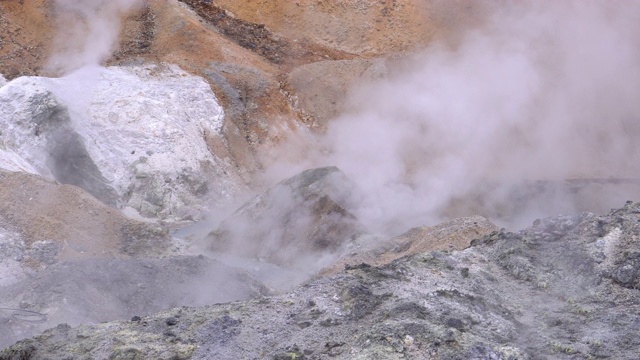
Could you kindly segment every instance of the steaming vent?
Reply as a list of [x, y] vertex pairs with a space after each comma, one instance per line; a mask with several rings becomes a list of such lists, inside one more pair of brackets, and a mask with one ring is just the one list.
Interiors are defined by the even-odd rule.
[[356, 218], [350, 211], [356, 187], [337, 167], [324, 167], [307, 170], [280, 182], [264, 193], [253, 198], [237, 210], [206, 236], [207, 247], [213, 251], [258, 258], [285, 266], [309, 266], [309, 258], [328, 253], [337, 253], [351, 239], [363, 231]]
[[[270, 39], [270, 26], [249, 23], [240, 10], [230, 32], [215, 24], [237, 16], [225, 11], [222, 20], [201, 15], [223, 8], [224, 1], [147, 2], [140, 0], [52, 0], [60, 30], [47, 71], [67, 75], [57, 79], [21, 77], [0, 88], [0, 169], [0, 192], [0, 269], [8, 269], [0, 280], [0, 346], [62, 323], [37, 339], [19, 343], [0, 358], [64, 358], [92, 353], [91, 358], [192, 358], [196, 359], [333, 357], [338, 358], [528, 358], [570, 356], [635, 359], [640, 340], [636, 313], [640, 312], [640, 252], [638, 216], [640, 205], [631, 202], [605, 216], [594, 215], [640, 195], [639, 103], [638, 13], [634, 6], [624, 11], [595, 2], [519, 3], [490, 4], [480, 22], [450, 39], [437, 39], [421, 52], [350, 53], [338, 62], [342, 52], [287, 63], [286, 40], [276, 47], [260, 47], [259, 40]], [[200, 220], [210, 208], [239, 195], [255, 174], [245, 168], [244, 151], [259, 158], [269, 146], [278, 147], [264, 157], [265, 185], [277, 183], [227, 216], [199, 222], [200, 238], [169, 230]], [[118, 34], [137, 33], [136, 27], [119, 28], [123, 15], [144, 6], [153, 29], [133, 56], [117, 48]], [[299, 101], [311, 73], [318, 75], [327, 100], [313, 106]], [[304, 132], [308, 111], [325, 110], [344, 99], [319, 133]], [[265, 118], [280, 107], [295, 125], [274, 136]], [[184, 58], [187, 71], [159, 61], [179, 61], [178, 43], [209, 63]], [[292, 92], [281, 77], [302, 63], [309, 65]], [[208, 36], [223, 36], [223, 47], [201, 53], [197, 46]], [[346, 80], [335, 73], [370, 73], [371, 81]], [[171, 38], [170, 56], [157, 56], [164, 37]], [[126, 321], [70, 329], [75, 325], [116, 319]], [[353, 1], [364, 15], [377, 2]], [[177, 4], [183, 6], [176, 17], [158, 13]], [[388, 20], [396, 17], [390, 7], [381, 11]], [[212, 90], [227, 99], [224, 111]], [[174, 41], [179, 32], [188, 33], [188, 41]], [[237, 57], [230, 40], [244, 49]], [[267, 55], [263, 50], [276, 51], [277, 61]], [[585, 211], [575, 217], [553, 215]], [[245, 31], [252, 46], [242, 46]], [[99, 67], [106, 62], [128, 66]], [[42, 177], [74, 186], [60, 186]], [[209, 82], [192, 74], [208, 75]]]

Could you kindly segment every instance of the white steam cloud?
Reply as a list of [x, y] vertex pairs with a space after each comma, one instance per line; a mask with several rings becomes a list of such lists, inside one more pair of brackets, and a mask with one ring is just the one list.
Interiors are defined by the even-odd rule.
[[121, 18], [125, 13], [142, 5], [145, 0], [54, 0], [53, 4], [56, 16], [58, 30], [54, 43], [53, 52], [48, 65], [49, 69], [57, 73], [65, 74], [83, 67], [97, 65], [110, 56], [118, 39]]
[[[617, 1], [532, 1], [528, 2], [503, 2], [492, 10], [483, 25], [467, 32], [453, 43], [439, 42], [412, 59], [409, 70], [353, 91], [349, 112], [330, 122], [328, 131], [319, 141], [322, 151], [315, 151], [300, 166], [336, 165], [365, 190], [368, 200], [362, 204], [357, 215], [366, 222], [397, 230], [441, 220], [454, 204], [463, 208], [473, 201], [479, 202], [489, 213], [498, 211], [498, 203], [527, 195], [516, 194], [510, 185], [527, 180], [560, 180], [578, 178], [636, 178], [640, 176], [640, 49], [640, 3]], [[570, 211], [575, 204], [565, 204], [560, 190], [534, 205], [530, 216], [545, 215], [545, 211]]]

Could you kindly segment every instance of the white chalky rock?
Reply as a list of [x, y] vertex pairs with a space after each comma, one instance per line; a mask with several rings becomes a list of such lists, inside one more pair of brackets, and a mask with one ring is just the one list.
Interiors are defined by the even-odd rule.
[[238, 189], [240, 182], [232, 167], [210, 152], [204, 136], [220, 136], [225, 114], [208, 84], [201, 78], [187, 74], [176, 66], [147, 65], [132, 67], [89, 68], [59, 79], [36, 77], [21, 77], [0, 88], [0, 167], [13, 171], [30, 172], [82, 187], [104, 202], [122, 208], [133, 208], [143, 216], [166, 220], [180, 220], [199, 217], [203, 205], [209, 202], [223, 202]]

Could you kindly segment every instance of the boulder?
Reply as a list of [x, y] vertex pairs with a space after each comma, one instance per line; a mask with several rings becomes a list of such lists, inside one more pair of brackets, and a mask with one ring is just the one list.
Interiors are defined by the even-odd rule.
[[317, 260], [320, 254], [337, 253], [345, 243], [361, 231], [356, 218], [348, 209], [355, 186], [337, 167], [325, 167], [307, 170], [293, 177], [282, 181], [264, 193], [253, 198], [220, 223], [218, 227], [209, 234], [206, 240], [210, 250], [229, 252], [239, 255], [256, 257], [279, 264], [288, 265], [310, 265], [309, 258]]
[[0, 89], [0, 121], [3, 129], [0, 140], [4, 146], [0, 151], [0, 166], [13, 171], [19, 170], [38, 174], [57, 181], [82, 187], [106, 204], [120, 208], [132, 208], [145, 217], [172, 221], [196, 219], [207, 202], [224, 202], [238, 187], [240, 182], [231, 165], [212, 154], [204, 137], [221, 137], [224, 114], [208, 84], [201, 78], [189, 75], [175, 66], [147, 65], [141, 66], [86, 69], [60, 79], [33, 77], [21, 77]]

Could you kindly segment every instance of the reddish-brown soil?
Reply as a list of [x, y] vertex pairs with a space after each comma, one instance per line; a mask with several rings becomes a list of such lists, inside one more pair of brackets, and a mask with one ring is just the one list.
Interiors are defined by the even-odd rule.
[[[175, 63], [190, 72], [202, 76], [209, 82], [225, 108], [228, 120], [225, 133], [232, 150], [228, 155], [246, 175], [245, 180], [250, 181], [253, 173], [260, 168], [260, 154], [296, 130], [298, 126], [309, 126], [340, 110], [340, 104], [323, 111], [313, 110], [326, 107], [321, 99], [347, 87], [358, 75], [347, 74], [342, 83], [318, 89], [328, 94], [313, 94], [320, 102], [306, 101], [301, 104], [310, 109], [293, 106], [298, 87], [289, 87], [288, 74], [301, 65], [330, 60], [354, 60], [391, 55], [421, 48], [438, 36], [460, 28], [462, 23], [470, 23], [481, 7], [475, 1], [411, 0], [404, 1], [388, 0], [375, 2], [359, 0], [262, 0], [258, 1], [238, 0], [204, 1], [200, 0], [148, 0], [124, 18], [119, 46], [107, 61], [107, 65], [146, 61]], [[55, 11], [51, 0], [0, 0], [0, 72], [10, 79], [22, 75], [46, 74], [47, 60], [53, 52], [56, 20], [65, 15]]]

